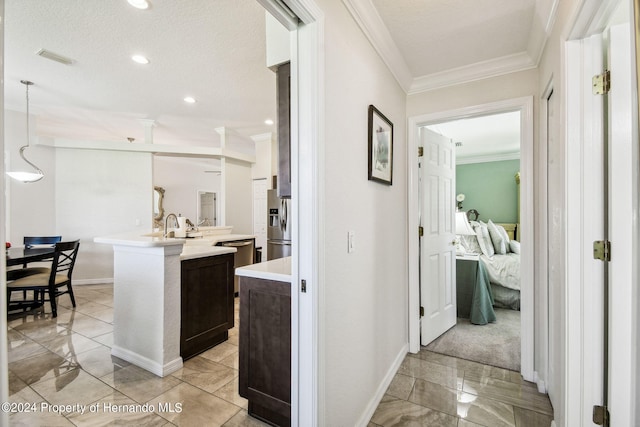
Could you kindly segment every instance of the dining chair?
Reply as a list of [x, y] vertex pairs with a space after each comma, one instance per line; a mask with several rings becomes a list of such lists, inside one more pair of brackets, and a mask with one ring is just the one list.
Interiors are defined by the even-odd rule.
[[[50, 272], [50, 268], [39, 263], [37, 267], [28, 267], [26, 261], [21, 268], [14, 268], [7, 270], [6, 277], [6, 281], [11, 281], [35, 274], [46, 273]], [[62, 241], [62, 236], [23, 236], [23, 243], [26, 249], [30, 249], [39, 246], [48, 246], [53, 247], [58, 242]], [[26, 291], [23, 291], [23, 300], [27, 300]]]
[[[55, 244], [55, 250], [51, 268], [49, 272], [40, 273], [27, 276], [7, 283], [7, 304], [9, 308], [14, 307], [19, 307], [40, 302], [45, 303], [45, 294], [48, 294], [48, 300], [51, 306], [52, 317], [57, 317], [57, 305], [56, 298], [61, 295], [65, 294], [69, 294], [73, 307], [76, 307], [72, 286], [72, 274], [80, 242], [77, 240], [66, 242], [59, 242]], [[19, 301], [11, 303], [11, 293], [17, 291], [34, 291], [34, 301]]]
[[[35, 274], [46, 273], [50, 272], [50, 268], [39, 263], [37, 267], [27, 267], [27, 263], [25, 262], [22, 268], [14, 268], [7, 270], [6, 277], [7, 281], [11, 281]], [[58, 242], [62, 241], [62, 236], [23, 236], [23, 243], [26, 249], [31, 249], [37, 246], [48, 246], [53, 247]], [[23, 291], [23, 300], [26, 300], [27, 296], [26, 291]]]

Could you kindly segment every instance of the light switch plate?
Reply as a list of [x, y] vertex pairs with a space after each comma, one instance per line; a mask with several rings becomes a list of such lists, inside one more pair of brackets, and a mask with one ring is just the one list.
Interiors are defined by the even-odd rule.
[[348, 231], [348, 253], [350, 253], [354, 252], [354, 231]]

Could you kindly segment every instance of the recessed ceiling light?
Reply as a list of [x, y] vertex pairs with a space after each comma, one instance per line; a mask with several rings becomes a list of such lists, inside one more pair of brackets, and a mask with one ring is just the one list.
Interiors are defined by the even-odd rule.
[[184, 100], [187, 103], [195, 103], [196, 101], [196, 99], [192, 97], [188, 96], [189, 97], [185, 97]]
[[267, 125], [273, 125], [274, 123], [274, 121], [270, 119], [268, 119], [263, 122]]
[[149, 8], [149, 2], [146, 0], [127, 0], [130, 5], [136, 8], [144, 10], [145, 9]]
[[141, 64], [149, 64], [149, 59], [144, 56], [140, 55], [134, 55], [130, 58], [135, 62]]

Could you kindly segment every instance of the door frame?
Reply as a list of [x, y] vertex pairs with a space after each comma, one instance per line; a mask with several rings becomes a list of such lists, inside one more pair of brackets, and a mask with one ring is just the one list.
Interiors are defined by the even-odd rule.
[[[564, 386], [559, 397], [560, 418], [553, 425], [580, 425], [591, 422], [592, 405], [602, 405], [603, 322], [602, 313], [594, 313], [595, 304], [602, 305], [601, 280], [593, 279], [604, 274], [599, 260], [594, 262], [591, 249], [592, 241], [603, 235], [602, 229], [594, 229], [593, 201], [588, 197], [594, 189], [593, 170], [601, 167], [603, 156], [600, 149], [592, 149], [603, 133], [603, 99], [590, 93], [590, 79], [596, 72], [602, 72], [604, 67], [602, 41], [619, 5], [631, 7], [633, 1], [621, 0], [582, 0], [576, 8], [563, 48], [564, 69], [562, 78], [566, 86], [566, 150], [572, 154], [567, 157], [567, 218], [571, 218], [567, 228], [567, 291], [565, 305], [565, 323]], [[636, 384], [640, 370], [634, 369], [638, 364], [638, 355], [635, 347], [640, 329], [635, 321], [638, 303], [637, 287], [638, 283], [638, 266], [631, 261], [637, 258], [640, 238], [637, 220], [639, 187], [637, 167], [639, 160], [637, 144], [629, 144], [627, 155], [635, 169], [627, 171], [626, 166], [616, 173], [628, 173], [625, 194], [616, 198], [609, 197], [609, 233], [618, 254], [613, 256], [608, 269], [614, 268], [614, 262], [621, 263], [623, 272], [630, 275], [629, 279], [620, 280], [620, 286], [610, 287], [610, 296], [612, 291], [624, 296], [622, 304], [615, 308], [616, 316], [629, 326], [629, 330], [615, 332], [616, 324], [609, 324], [611, 346], [623, 335], [620, 354], [612, 355], [608, 365], [615, 357], [617, 367], [625, 370], [625, 377], [617, 386], [608, 385], [612, 425], [636, 425], [638, 418]], [[632, 138], [637, 142], [638, 126], [637, 117], [631, 118]], [[632, 75], [632, 88], [621, 88], [624, 93], [632, 93], [637, 83]], [[631, 109], [637, 112], [637, 101], [632, 101]], [[623, 129], [630, 124], [623, 121], [617, 125]], [[625, 145], [632, 140], [628, 136], [623, 138]], [[614, 219], [616, 209], [620, 217]], [[609, 178], [615, 172], [609, 171]], [[614, 133], [609, 129], [609, 137]]]
[[[321, 216], [324, 209], [323, 191], [324, 155], [322, 147], [324, 120], [324, 14], [314, 0], [256, 0], [290, 31], [291, 65], [291, 205], [292, 215], [291, 312], [291, 386], [291, 427], [322, 425], [324, 378], [317, 373], [324, 368], [321, 329], [322, 321], [319, 308], [322, 301], [321, 287], [324, 261]], [[306, 290], [301, 289], [301, 280], [305, 280]]]
[[537, 377], [534, 372], [534, 270], [533, 266], [534, 252], [534, 242], [533, 225], [534, 215], [533, 158], [534, 154], [533, 145], [534, 139], [533, 96], [527, 96], [411, 117], [408, 120], [408, 206], [409, 298], [409, 351], [416, 354], [420, 349], [419, 281], [418, 268], [419, 257], [418, 216], [418, 164], [419, 128], [428, 125], [461, 119], [516, 111], [520, 112], [521, 151], [520, 156], [521, 188], [520, 200], [521, 206], [520, 240], [522, 249], [521, 266], [521, 372], [527, 381], [536, 381]]

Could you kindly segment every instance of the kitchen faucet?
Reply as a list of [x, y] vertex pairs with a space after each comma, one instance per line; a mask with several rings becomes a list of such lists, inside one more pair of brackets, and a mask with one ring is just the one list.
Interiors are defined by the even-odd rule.
[[163, 237], [167, 237], [167, 229], [168, 221], [171, 216], [173, 216], [175, 224], [176, 224], [176, 228], [179, 228], [180, 226], [177, 220], [177, 216], [173, 213], [169, 213], [171, 214], [168, 214], [165, 220], [164, 228], [164, 232]]

